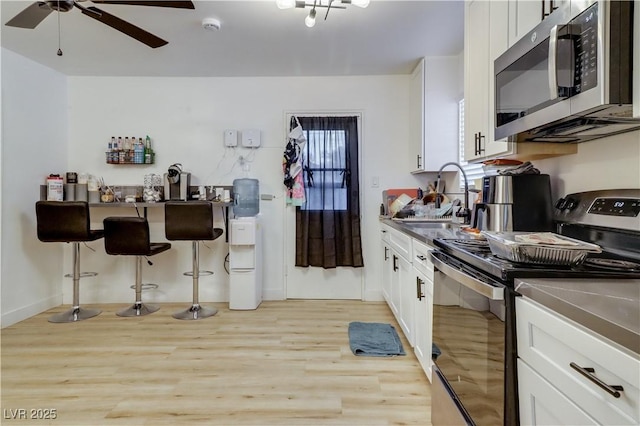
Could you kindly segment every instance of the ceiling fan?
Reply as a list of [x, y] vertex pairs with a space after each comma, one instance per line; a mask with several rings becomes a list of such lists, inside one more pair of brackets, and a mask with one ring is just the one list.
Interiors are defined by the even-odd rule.
[[[132, 24], [93, 6], [85, 7], [79, 3], [87, 0], [52, 0], [35, 2], [11, 19], [4, 25], [21, 28], [33, 29], [39, 24], [53, 11], [67, 12], [76, 7], [85, 15], [103, 23], [153, 48], [160, 47], [167, 44], [168, 42]], [[193, 1], [170, 1], [160, 0], [156, 1], [136, 0], [92, 0], [93, 3], [102, 4], [117, 4], [176, 8], [187, 9], [195, 9]]]

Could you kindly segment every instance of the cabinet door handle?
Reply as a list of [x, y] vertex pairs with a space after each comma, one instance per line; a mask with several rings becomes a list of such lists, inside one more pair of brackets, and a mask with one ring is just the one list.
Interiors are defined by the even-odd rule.
[[423, 292], [422, 291], [422, 284], [424, 284], [424, 281], [420, 279], [420, 278], [416, 276], [416, 285], [417, 299], [421, 301], [424, 296]]
[[393, 271], [397, 271], [398, 269], [397, 263], [398, 257], [395, 255], [393, 255]]
[[420, 169], [422, 168], [421, 163], [421, 155], [418, 154], [417, 157], [417, 168]]
[[618, 385], [609, 385], [605, 383], [596, 376], [595, 375], [595, 369], [588, 367], [582, 367], [571, 361], [570, 367], [577, 371], [589, 380], [597, 385], [611, 395], [616, 398], [620, 398], [621, 394], [619, 393], [624, 390], [622, 386]]
[[388, 249], [389, 251], [388, 247], [385, 246], [384, 249], [384, 259], [386, 262], [389, 258], [388, 253]]
[[479, 154], [478, 149], [478, 133], [474, 133], [474, 155], [478, 155]]
[[481, 155], [485, 150], [485, 148], [483, 148], [482, 140], [486, 138], [485, 137], [480, 131], [478, 134], [478, 151], [477, 155]]

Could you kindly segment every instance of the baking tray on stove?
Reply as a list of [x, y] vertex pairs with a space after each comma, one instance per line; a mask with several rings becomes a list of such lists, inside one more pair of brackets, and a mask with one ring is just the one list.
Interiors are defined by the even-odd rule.
[[533, 232], [498, 232], [482, 231], [489, 244], [492, 253], [497, 256], [514, 262], [545, 265], [576, 265], [582, 263], [590, 253], [600, 253], [602, 250], [600, 246], [550, 232], [537, 233]]

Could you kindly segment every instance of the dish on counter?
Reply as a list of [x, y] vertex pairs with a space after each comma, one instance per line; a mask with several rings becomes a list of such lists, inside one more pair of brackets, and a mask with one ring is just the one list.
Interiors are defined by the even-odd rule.
[[515, 262], [546, 265], [557, 265], [568, 266], [581, 264], [589, 253], [599, 253], [603, 250], [597, 245], [568, 237], [548, 232], [542, 233], [520, 232], [500, 232], [480, 231], [486, 239], [493, 254], [501, 258]]

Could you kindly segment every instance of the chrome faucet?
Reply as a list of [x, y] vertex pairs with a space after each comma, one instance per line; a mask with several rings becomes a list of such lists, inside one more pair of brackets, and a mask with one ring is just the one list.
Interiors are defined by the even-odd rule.
[[463, 218], [463, 223], [469, 226], [471, 219], [471, 212], [468, 206], [469, 204], [469, 193], [468, 182], [466, 174], [462, 166], [455, 162], [448, 162], [441, 166], [438, 172], [436, 187], [436, 208], [440, 208], [440, 203], [439, 188], [441, 177], [441, 173], [445, 167], [452, 165], [458, 167], [462, 174], [464, 179], [464, 206], [455, 213], [456, 217], [460, 217]]

